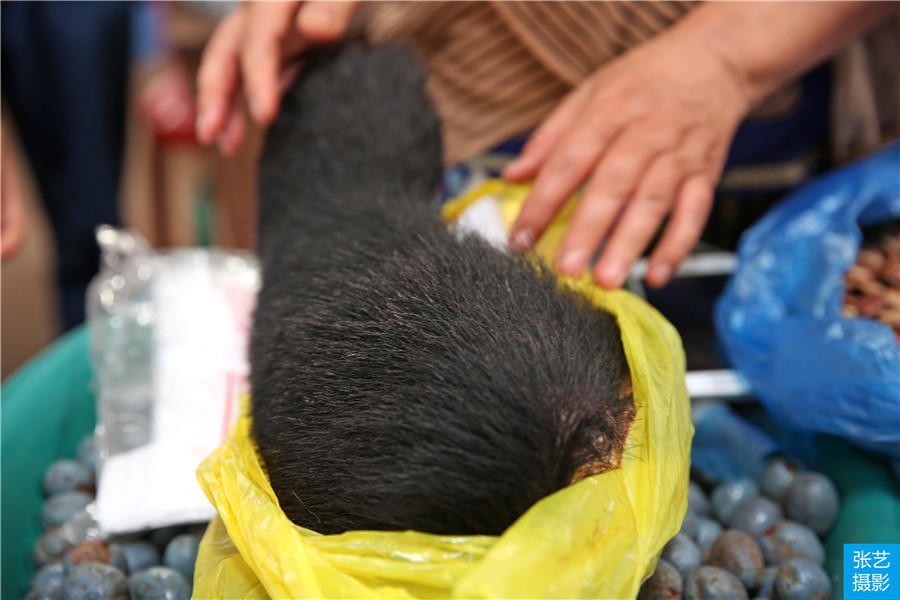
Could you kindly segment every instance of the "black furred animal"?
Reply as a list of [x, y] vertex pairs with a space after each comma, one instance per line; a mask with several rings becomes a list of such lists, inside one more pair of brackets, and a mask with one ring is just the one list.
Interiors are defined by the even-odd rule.
[[525, 259], [501, 253], [474, 236], [459, 238], [444, 227], [434, 201], [441, 171], [439, 125], [425, 94], [422, 69], [404, 48], [351, 46], [311, 61], [300, 80], [284, 97], [281, 114], [269, 132], [260, 168], [260, 252], [264, 272], [251, 341], [252, 433], [281, 508], [297, 524], [327, 534], [353, 529], [416, 530], [444, 534], [499, 534], [536, 501], [586, 475], [616, 467], [635, 410], [626, 389], [630, 380], [617, 325], [610, 315], [590, 308], [579, 296], [561, 291], [553, 275]]

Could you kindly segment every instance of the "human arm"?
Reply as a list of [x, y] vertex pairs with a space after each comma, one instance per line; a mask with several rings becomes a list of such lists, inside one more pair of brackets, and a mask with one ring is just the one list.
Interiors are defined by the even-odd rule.
[[669, 29], [604, 66], [575, 88], [537, 129], [519, 158], [504, 170], [503, 176], [514, 181], [534, 180], [532, 191], [510, 234], [514, 246], [526, 247], [539, 237], [569, 195], [583, 185], [583, 194], [556, 258], [562, 273], [580, 276], [603, 240], [607, 241], [593, 271], [594, 280], [607, 288], [622, 285], [632, 264], [650, 243], [666, 216], [670, 220], [651, 256], [646, 280], [655, 287], [666, 283], [701, 235], [733, 136], [742, 119], [762, 100], [898, 8], [895, 3], [843, 2], [726, 3], [712, 2], [701, 5]]
[[198, 76], [197, 137], [203, 143], [217, 142], [221, 152], [232, 154], [242, 143], [246, 127], [242, 111], [242, 97], [246, 94], [252, 119], [264, 126], [272, 122], [277, 114], [284, 82], [291, 74], [288, 62], [314, 44], [331, 42], [341, 38], [347, 31], [350, 21], [358, 6], [357, 2], [309, 1], [305, 2], [244, 2], [219, 24], [204, 51]]

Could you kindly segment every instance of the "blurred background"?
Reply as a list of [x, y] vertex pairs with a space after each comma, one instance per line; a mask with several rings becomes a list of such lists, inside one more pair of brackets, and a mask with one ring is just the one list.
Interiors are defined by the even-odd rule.
[[[226, 157], [213, 148], [199, 146], [194, 135], [196, 73], [202, 50], [219, 20], [233, 9], [237, 2], [4, 2], [2, 6], [2, 136], [4, 255], [0, 278], [0, 377], [5, 378], [62, 333], [84, 320], [84, 289], [98, 266], [99, 255], [93, 232], [99, 222], [137, 229], [154, 247], [208, 245], [245, 249], [254, 248], [255, 162], [263, 135], [252, 128], [237, 154]], [[811, 88], [827, 142], [777, 168], [725, 170], [704, 240], [731, 250], [741, 229], [792, 187], [818, 173], [861, 156], [900, 134], [900, 103], [894, 83], [900, 78], [900, 19], [895, 18], [843, 50], [833, 61], [809, 74], [803, 82]], [[754, 194], [761, 182], [777, 191], [754, 203], [740, 202], [748, 189]], [[16, 237], [8, 223], [23, 223], [24, 239], [13, 253], [5, 245]], [[21, 212], [5, 198], [21, 198]], [[879, 82], [888, 93], [875, 93], [872, 82]], [[764, 114], [760, 128], [769, 127]]]
[[[81, 304], [69, 309], [61, 286], [81, 288], [90, 276], [81, 265], [72, 265], [73, 253], [58, 252], [60, 235], [72, 242], [65, 247], [94, 246], [92, 221], [111, 222], [136, 229], [154, 246], [213, 245], [252, 249], [254, 225], [254, 163], [261, 135], [254, 130], [237, 154], [226, 158], [213, 148], [200, 147], [194, 137], [195, 76], [201, 52], [217, 21], [234, 7], [235, 2], [145, 2], [55, 3], [3, 2], [3, 137], [2, 156], [4, 185], [15, 184], [22, 199], [26, 232], [21, 246], [2, 261], [1, 374], [5, 378], [78, 320], [67, 312], [84, 312]], [[36, 86], [34, 72], [41, 73], [40, 85], [54, 85], [53, 104], [40, 105], [28, 93]], [[46, 172], [66, 163], [77, 173], [68, 173], [62, 182]], [[77, 262], [97, 265], [98, 256], [87, 249]], [[53, 122], [52, 112], [81, 125], [76, 129], [69, 124]], [[100, 104], [112, 97], [122, 97], [121, 109]], [[106, 174], [104, 182], [86, 176], [86, 171]], [[116, 163], [104, 170], [103, 160], [108, 153]], [[96, 61], [103, 70], [85, 67], [87, 60]], [[81, 191], [86, 198], [72, 197], [71, 188]], [[111, 78], [121, 63], [121, 76]], [[111, 150], [101, 145], [109, 137]], [[93, 33], [89, 45], [85, 40], [88, 31]], [[105, 98], [91, 98], [94, 90]]]

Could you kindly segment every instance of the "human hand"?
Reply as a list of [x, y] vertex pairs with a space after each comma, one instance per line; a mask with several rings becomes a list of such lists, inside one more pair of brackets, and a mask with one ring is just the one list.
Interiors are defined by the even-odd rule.
[[167, 139], [193, 139], [195, 135], [196, 103], [190, 75], [186, 67], [179, 60], [170, 60], [158, 65], [154, 65], [152, 74], [140, 85], [135, 102], [141, 115], [158, 138]]
[[4, 134], [2, 144], [2, 158], [0, 158], [0, 261], [4, 261], [14, 255], [22, 246], [26, 237], [27, 221], [23, 198], [23, 192], [20, 171], [23, 167], [18, 160], [14, 160], [6, 140], [9, 136]]
[[226, 154], [234, 153], [242, 143], [246, 128], [242, 111], [243, 93], [247, 96], [251, 116], [258, 124], [269, 125], [277, 115], [282, 91], [297, 72], [296, 65], [292, 68], [289, 62], [314, 44], [336, 41], [345, 34], [360, 2], [319, 1], [297, 2], [264, 2], [251, 1], [243, 3], [218, 25], [204, 51], [198, 75], [197, 136], [200, 142], [206, 144], [216, 141], [221, 151]]
[[663, 286], [700, 237], [711, 207], [714, 188], [718, 181], [737, 126], [752, 106], [739, 76], [721, 54], [672, 29], [626, 53], [595, 72], [572, 91], [531, 136], [521, 155], [503, 170], [504, 178], [516, 182], [534, 179], [533, 187], [509, 235], [514, 248], [528, 248], [537, 240], [570, 195], [584, 184], [583, 192], [555, 259], [562, 274], [580, 277], [602, 242], [606, 243], [593, 271], [594, 280], [603, 287], [614, 288], [624, 284], [631, 266], [650, 243], [667, 214], [671, 216], [668, 225], [650, 257], [646, 280], [651, 286]]

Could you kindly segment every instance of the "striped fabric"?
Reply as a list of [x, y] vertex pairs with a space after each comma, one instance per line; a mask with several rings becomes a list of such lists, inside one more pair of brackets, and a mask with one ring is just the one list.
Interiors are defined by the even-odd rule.
[[367, 35], [376, 42], [394, 39], [410, 41], [420, 50], [428, 66], [430, 91], [444, 126], [445, 157], [452, 164], [492, 147], [505, 140], [534, 128], [557, 104], [568, 91], [605, 62], [658, 33], [686, 13], [694, 2], [521, 2], [517, 1], [475, 2], [438, 1], [434, 2], [374, 2], [366, 4]]

